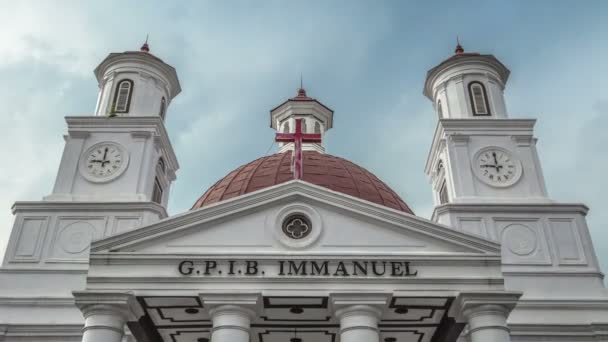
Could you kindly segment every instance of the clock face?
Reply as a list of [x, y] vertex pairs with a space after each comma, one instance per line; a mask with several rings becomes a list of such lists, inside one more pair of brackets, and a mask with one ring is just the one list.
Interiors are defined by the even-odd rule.
[[106, 142], [104, 143], [98, 143], [87, 150], [82, 156], [80, 164], [80, 170], [83, 176], [89, 180], [95, 182], [102, 182], [109, 181], [119, 176], [126, 168], [128, 164], [128, 154], [123, 147], [115, 143]]
[[473, 160], [472, 166], [475, 173], [481, 180], [490, 185], [500, 187], [505, 187], [513, 185], [518, 181], [522, 174], [522, 169], [521, 162], [517, 159], [508, 151], [504, 149], [496, 147], [487, 147], [477, 152]]

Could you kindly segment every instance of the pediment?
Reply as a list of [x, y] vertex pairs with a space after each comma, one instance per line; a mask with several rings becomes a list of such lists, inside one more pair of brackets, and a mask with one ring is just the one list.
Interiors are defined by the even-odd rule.
[[[149, 226], [94, 242], [91, 250], [93, 254], [118, 252], [151, 255], [197, 255], [229, 254], [234, 255], [371, 255], [462, 255], [500, 255], [500, 246], [493, 242], [474, 236], [462, 233], [415, 216], [378, 205], [301, 181], [293, 181], [169, 218]], [[289, 237], [283, 232], [282, 223], [290, 214], [300, 212], [310, 218], [311, 234], [300, 240]]]

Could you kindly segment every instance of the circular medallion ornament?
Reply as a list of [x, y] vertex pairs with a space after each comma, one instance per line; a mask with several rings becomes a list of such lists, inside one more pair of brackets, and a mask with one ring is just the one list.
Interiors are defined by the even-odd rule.
[[485, 147], [478, 151], [474, 157], [471, 165], [476, 176], [486, 184], [496, 187], [507, 187], [513, 185], [520, 179], [523, 172], [521, 162], [508, 150], [498, 147]]
[[509, 250], [511, 252], [519, 256], [526, 256], [531, 254], [537, 249], [537, 241], [536, 234], [527, 226], [520, 224], [512, 224], [503, 229], [503, 242]]
[[268, 213], [265, 224], [266, 228], [274, 237], [274, 239], [288, 249], [300, 249], [309, 247], [317, 242], [323, 231], [323, 221], [316, 209], [306, 204], [296, 202], [284, 206]]
[[66, 226], [61, 232], [59, 238], [59, 244], [64, 251], [71, 254], [76, 254], [84, 252], [89, 246], [94, 237], [95, 229], [90, 223], [79, 221]]
[[307, 237], [311, 233], [312, 229], [312, 225], [309, 219], [305, 216], [301, 214], [294, 214], [289, 216], [283, 221], [282, 228], [284, 234], [293, 239], [298, 240]]
[[106, 182], [115, 179], [125, 171], [128, 165], [129, 157], [128, 153], [124, 147], [116, 143], [110, 142], [103, 142], [91, 146], [81, 157], [79, 168], [82, 175], [88, 180], [94, 182]]

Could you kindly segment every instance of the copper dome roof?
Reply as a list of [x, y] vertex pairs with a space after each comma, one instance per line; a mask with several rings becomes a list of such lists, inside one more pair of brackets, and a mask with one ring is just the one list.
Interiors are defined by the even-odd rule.
[[[363, 168], [347, 160], [337, 157], [312, 151], [303, 151], [303, 180], [310, 183], [381, 205], [411, 214], [414, 214], [404, 201], [391, 189], [374, 175]], [[291, 152], [285, 152], [263, 157], [241, 166], [231, 172], [212, 186], [197, 200], [192, 209], [195, 209], [289, 181], [294, 179], [290, 169], [291, 159]]]

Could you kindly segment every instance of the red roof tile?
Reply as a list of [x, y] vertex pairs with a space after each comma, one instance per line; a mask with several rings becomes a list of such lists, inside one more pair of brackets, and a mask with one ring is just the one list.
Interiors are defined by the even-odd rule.
[[[303, 177], [304, 181], [368, 201], [408, 213], [414, 214], [403, 200], [391, 189], [374, 175], [365, 169], [347, 160], [337, 157], [312, 151], [303, 151]], [[197, 201], [191, 209], [195, 209], [289, 181], [294, 179], [293, 174], [290, 170], [291, 158], [291, 152], [286, 152], [260, 158], [242, 166], [231, 172], [207, 190]]]

